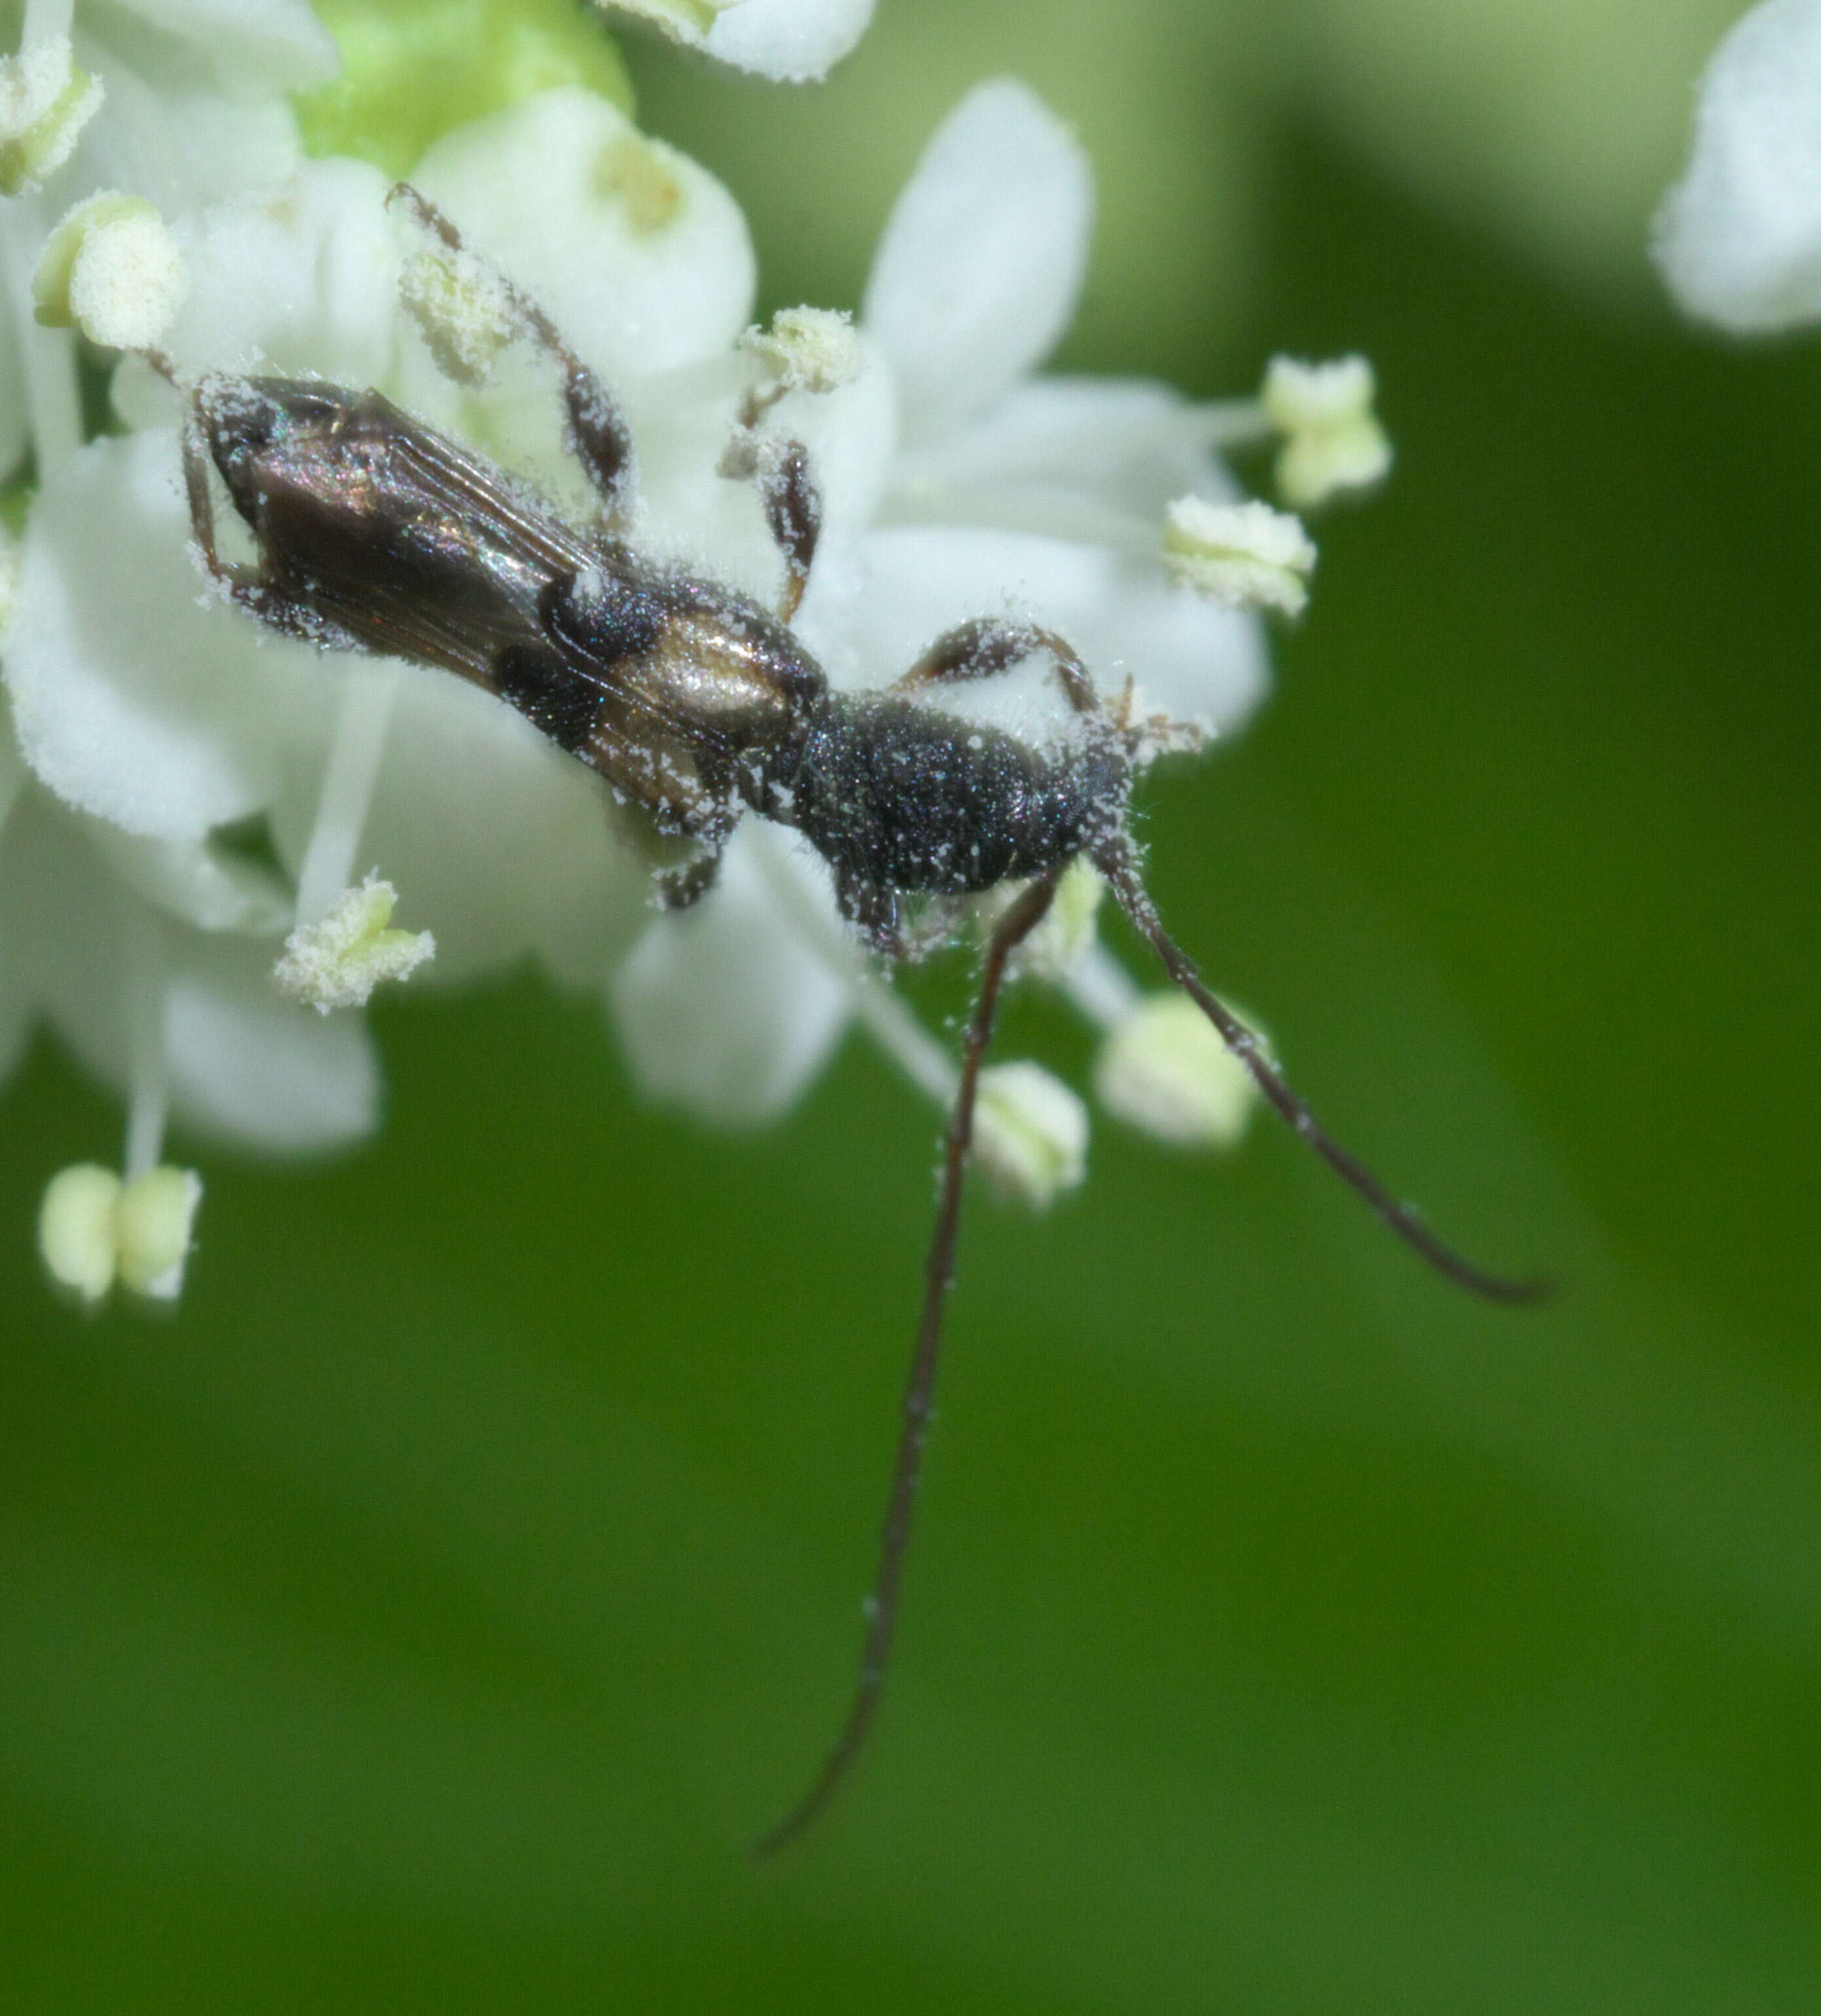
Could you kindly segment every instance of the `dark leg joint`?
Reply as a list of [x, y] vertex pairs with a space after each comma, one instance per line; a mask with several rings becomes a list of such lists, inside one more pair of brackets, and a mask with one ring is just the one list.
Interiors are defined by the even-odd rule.
[[[631, 430], [616, 401], [595, 373], [578, 357], [543, 311], [490, 261], [489, 268], [522, 329], [557, 363], [563, 373], [568, 444], [606, 508], [611, 525], [622, 524], [633, 499], [636, 478]], [[460, 233], [451, 220], [410, 184], [395, 184], [387, 200], [406, 207], [420, 225], [451, 251], [465, 250]]]
[[1100, 699], [1084, 665], [1064, 639], [1044, 627], [993, 617], [974, 619], [945, 634], [897, 682], [899, 690], [913, 690], [921, 686], [981, 679], [1005, 673], [1031, 654], [1040, 651], [1050, 656], [1063, 693], [1078, 713], [1091, 717], [1102, 712]]

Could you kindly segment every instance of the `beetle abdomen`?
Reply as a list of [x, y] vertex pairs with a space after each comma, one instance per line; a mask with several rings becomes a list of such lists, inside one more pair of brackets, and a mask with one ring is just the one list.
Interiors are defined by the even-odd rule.
[[770, 800], [757, 808], [801, 831], [844, 879], [890, 891], [963, 894], [1040, 873], [1078, 854], [1123, 807], [1124, 766], [1109, 743], [1102, 760], [1094, 747], [1072, 744], [1053, 758], [994, 729], [942, 715], [899, 696], [833, 697], [787, 778], [773, 770]]

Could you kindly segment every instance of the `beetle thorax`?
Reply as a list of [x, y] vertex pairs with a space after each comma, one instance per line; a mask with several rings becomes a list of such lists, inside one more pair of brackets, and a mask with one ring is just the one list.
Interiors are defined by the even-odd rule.
[[1130, 777], [1125, 752], [1114, 736], [1087, 730], [1050, 751], [1035, 747], [1000, 729], [943, 714], [901, 695], [829, 695], [793, 750], [779, 751], [748, 796], [758, 812], [802, 831], [844, 880], [898, 892], [966, 893], [1042, 872], [1071, 859], [1123, 824]]

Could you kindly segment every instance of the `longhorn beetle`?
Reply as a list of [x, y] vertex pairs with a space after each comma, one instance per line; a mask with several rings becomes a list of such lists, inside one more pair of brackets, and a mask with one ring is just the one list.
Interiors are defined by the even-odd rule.
[[[450, 671], [507, 701], [691, 851], [658, 877], [660, 902], [681, 909], [708, 893], [727, 837], [747, 811], [796, 831], [829, 865], [841, 913], [877, 953], [905, 956], [905, 899], [952, 898], [1023, 882], [988, 936], [941, 1165], [938, 1205], [859, 1671], [846, 1720], [809, 1790], [753, 1850], [767, 1855], [797, 1837], [822, 1813], [863, 1748], [882, 1697], [932, 1400], [979, 1085], [1009, 960], [1050, 908], [1062, 870], [1081, 856], [1093, 863], [1134, 927], [1242, 1063], [1264, 1099], [1391, 1229], [1443, 1276], [1491, 1301], [1520, 1303], [1545, 1292], [1543, 1283], [1491, 1276], [1454, 1251], [1325, 1131], [1164, 929], [1144, 884], [1128, 819], [1134, 765], [1160, 724], [1133, 722], [1130, 697], [1109, 710], [1073, 648], [1048, 628], [987, 616], [945, 634], [889, 689], [855, 694], [834, 690], [790, 628], [817, 551], [820, 501], [806, 451], [792, 441], [752, 448], [763, 398], [747, 401], [745, 445], [723, 467], [755, 481], [785, 575], [775, 613], [719, 581], [641, 556], [623, 535], [635, 484], [632, 435], [618, 405], [533, 301], [493, 273], [514, 327], [552, 359], [562, 377], [567, 443], [601, 501], [604, 524], [583, 531], [557, 519], [496, 467], [372, 391], [283, 377], [207, 375], [188, 390], [182, 461], [197, 551], [227, 597], [267, 626], [326, 648], [370, 650]], [[1032, 656], [1047, 657], [1075, 724], [1054, 749], [939, 711], [941, 687], [1004, 675]], [[255, 542], [255, 563], [224, 560], [215, 538], [210, 463]], [[463, 250], [453, 224], [403, 183], [391, 197], [453, 254]], [[169, 361], [148, 352], [153, 365], [176, 384]]]

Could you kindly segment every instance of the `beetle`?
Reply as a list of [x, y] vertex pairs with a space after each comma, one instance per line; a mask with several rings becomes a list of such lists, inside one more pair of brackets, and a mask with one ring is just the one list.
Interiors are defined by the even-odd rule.
[[[793, 830], [828, 862], [842, 914], [878, 955], [906, 957], [907, 906], [1022, 884], [988, 935], [943, 1147], [936, 1220], [858, 1674], [846, 1719], [809, 1790], [755, 1848], [769, 1854], [799, 1835], [824, 1809], [864, 1747], [882, 1699], [935, 1388], [980, 1075], [1011, 957], [1048, 910], [1064, 869], [1090, 861], [1133, 926], [1241, 1062], [1266, 1101], [1408, 1245], [1447, 1279], [1494, 1302], [1525, 1302], [1546, 1285], [1488, 1273], [1447, 1245], [1325, 1130], [1164, 928], [1145, 887], [1129, 819], [1134, 768], [1167, 724], [1133, 721], [1131, 693], [1109, 707], [1069, 643], [1040, 625], [983, 617], [948, 632], [885, 691], [838, 692], [791, 628], [817, 550], [821, 507], [806, 452], [791, 441], [754, 446], [763, 399], [747, 402], [744, 441], [723, 470], [755, 481], [785, 578], [776, 610], [712, 578], [643, 555], [624, 535], [635, 478], [632, 431], [615, 400], [532, 300], [493, 272], [514, 326], [553, 360], [562, 380], [567, 444], [600, 500], [601, 524], [576, 527], [491, 463], [379, 394], [313, 380], [211, 374], [186, 389], [182, 461], [196, 552], [225, 595], [264, 625], [324, 647], [377, 652], [451, 671], [507, 700], [686, 850], [657, 877], [659, 902], [680, 909], [707, 895], [725, 841], [747, 812]], [[941, 711], [943, 687], [995, 678], [1042, 656], [1069, 707], [1072, 732], [1052, 747]], [[216, 541], [211, 469], [253, 538], [254, 562], [224, 560]], [[408, 184], [390, 197], [452, 252], [469, 257], [453, 225]], [[175, 385], [169, 361], [147, 355]]]

